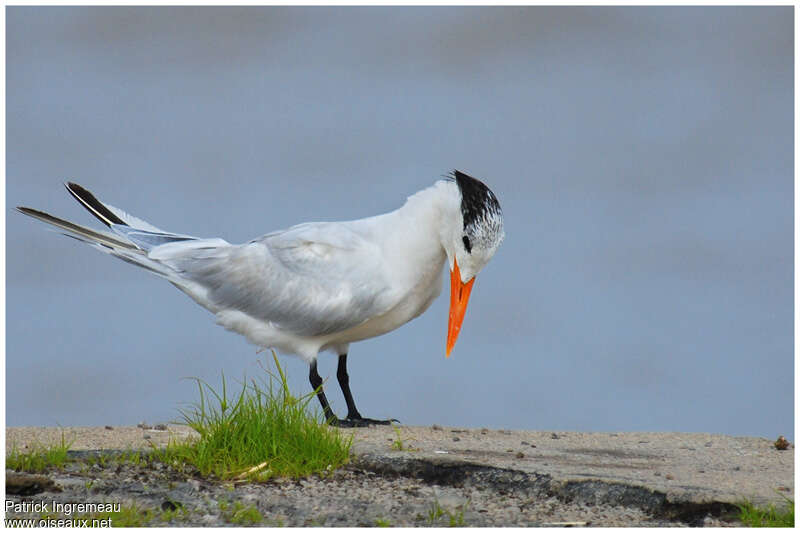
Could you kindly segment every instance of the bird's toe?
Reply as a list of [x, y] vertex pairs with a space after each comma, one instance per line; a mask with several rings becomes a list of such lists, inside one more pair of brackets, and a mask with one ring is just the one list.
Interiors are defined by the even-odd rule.
[[379, 419], [361, 418], [357, 419], [352, 419], [358, 421], [364, 425], [358, 427], [361, 427], [369, 425], [389, 425], [394, 422], [399, 423], [399, 421], [395, 419], [387, 419], [383, 420]]
[[337, 419], [335, 418], [328, 421], [329, 424], [333, 426], [348, 428], [357, 427], [366, 427], [370, 425], [369, 419], [357, 418], [359, 419]]

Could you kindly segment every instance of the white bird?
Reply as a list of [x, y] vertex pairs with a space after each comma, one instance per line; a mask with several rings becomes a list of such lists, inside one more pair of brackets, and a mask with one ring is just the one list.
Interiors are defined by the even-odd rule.
[[[299, 356], [310, 364], [309, 380], [320, 401], [325, 418], [332, 424], [351, 427], [391, 421], [362, 418], [353, 401], [346, 366], [349, 343], [389, 333], [424, 312], [441, 292], [443, 264], [449, 265], [451, 288], [446, 354], [448, 358], [458, 337], [476, 274], [489, 262], [504, 238], [502, 211], [496, 197], [484, 183], [457, 170], [447, 178], [409, 197], [403, 207], [385, 214], [353, 221], [304, 223], [236, 245], [219, 238], [199, 238], [167, 232], [97, 199], [91, 192], [74, 183], [65, 184], [69, 193], [112, 231], [97, 231], [24, 206], [18, 211], [55, 226], [70, 236], [162, 277], [216, 315], [217, 324], [243, 335], [256, 345]], [[337, 377], [349, 409], [345, 419], [337, 419], [328, 404], [316, 366], [319, 352], [330, 349], [339, 355]]]

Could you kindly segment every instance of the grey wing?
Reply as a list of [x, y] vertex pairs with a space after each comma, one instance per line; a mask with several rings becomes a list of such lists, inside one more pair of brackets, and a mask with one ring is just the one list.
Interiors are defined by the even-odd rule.
[[295, 334], [314, 336], [345, 330], [387, 310], [391, 307], [388, 283], [383, 271], [380, 249], [341, 223], [310, 223], [266, 235], [243, 245], [196, 248], [183, 253], [173, 253], [180, 248], [180, 242], [163, 246], [169, 253], [161, 258], [157, 247], [151, 254], [178, 271], [180, 276], [206, 289], [205, 298], [213, 311], [235, 309]]

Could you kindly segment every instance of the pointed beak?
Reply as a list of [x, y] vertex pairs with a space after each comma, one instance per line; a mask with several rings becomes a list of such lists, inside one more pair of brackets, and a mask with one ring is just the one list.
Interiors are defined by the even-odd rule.
[[451, 272], [451, 295], [449, 312], [448, 331], [446, 347], [446, 357], [449, 357], [458, 337], [465, 314], [469, 298], [475, 278], [470, 279], [466, 284], [462, 282], [458, 265], [454, 258], [454, 266]]

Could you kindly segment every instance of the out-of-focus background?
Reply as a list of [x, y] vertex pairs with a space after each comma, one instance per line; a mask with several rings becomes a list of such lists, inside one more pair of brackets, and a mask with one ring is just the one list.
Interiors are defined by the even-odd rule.
[[[218, 386], [222, 370], [230, 380], [258, 376], [268, 355], [214, 324], [213, 316], [164, 281], [50, 231], [11, 209], [29, 205], [91, 226], [94, 220], [63, 190], [62, 181], [77, 180], [100, 198], [168, 230], [240, 242], [299, 222], [359, 218], [392, 210], [455, 167], [483, 179], [499, 197], [505, 214], [506, 242], [477, 279], [460, 339], [450, 360], [444, 357], [448, 296], [440, 297], [427, 313], [391, 334], [351, 346], [351, 386], [364, 416], [399, 418], [403, 423], [548, 430], [716, 432], [793, 438], [793, 10], [789, 7], [723, 8], [285, 8], [7, 8], [7, 267], [6, 412], [8, 425], [116, 425], [177, 420], [177, 409], [198, 398], [192, 375]], [[322, 354], [320, 368], [337, 412], [346, 410], [335, 380], [335, 355]], [[295, 393], [308, 393], [307, 366], [299, 359], [283, 357]]]

